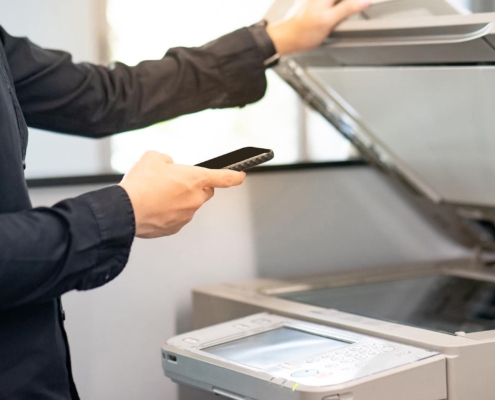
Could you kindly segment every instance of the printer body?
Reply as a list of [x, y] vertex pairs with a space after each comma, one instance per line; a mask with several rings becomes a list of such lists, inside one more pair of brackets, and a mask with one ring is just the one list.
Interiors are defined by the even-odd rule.
[[[162, 348], [164, 371], [172, 380], [235, 400], [301, 399], [314, 400], [489, 400], [495, 397], [495, 14], [470, 14], [447, 0], [401, 0], [380, 2], [364, 14], [341, 24], [318, 49], [281, 58], [276, 70], [301, 98], [353, 144], [364, 160], [389, 180], [406, 201], [414, 205], [436, 230], [470, 250], [469, 257], [333, 272], [325, 275], [253, 280], [204, 286], [193, 290], [193, 323], [197, 330], [171, 339]], [[266, 19], [275, 23], [291, 14], [299, 2], [292, 0], [277, 0]]]

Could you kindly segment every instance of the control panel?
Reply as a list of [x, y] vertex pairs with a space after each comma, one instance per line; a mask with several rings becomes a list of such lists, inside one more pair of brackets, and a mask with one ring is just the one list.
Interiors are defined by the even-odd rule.
[[223, 364], [227, 363], [268, 374], [278, 383], [293, 382], [308, 386], [320, 387], [341, 384], [419, 361], [437, 355], [437, 352], [330, 327], [287, 318], [267, 313], [264, 313], [234, 321], [206, 328], [170, 339], [167, 345], [186, 350]]
[[325, 386], [343, 383], [371, 375], [427, 358], [437, 354], [426, 350], [391, 342], [386, 342], [375, 339], [356, 343], [332, 352], [314, 355], [310, 357], [281, 364], [270, 372], [279, 377], [309, 386]]

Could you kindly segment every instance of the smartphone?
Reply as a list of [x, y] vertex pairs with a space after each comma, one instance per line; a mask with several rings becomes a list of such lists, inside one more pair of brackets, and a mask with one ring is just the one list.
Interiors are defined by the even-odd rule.
[[196, 165], [196, 166], [211, 169], [228, 169], [236, 171], [244, 171], [264, 163], [274, 158], [274, 152], [269, 149], [250, 147], [247, 147], [234, 151], [212, 159]]

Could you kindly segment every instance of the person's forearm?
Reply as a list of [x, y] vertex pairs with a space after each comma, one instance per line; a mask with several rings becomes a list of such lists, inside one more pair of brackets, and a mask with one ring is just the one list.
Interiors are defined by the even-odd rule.
[[43, 129], [92, 137], [103, 137], [114, 133], [136, 129], [179, 116], [209, 108], [220, 108], [242, 106], [260, 99], [265, 94], [266, 84], [263, 57], [258, 46], [246, 27], [223, 37], [200, 48], [172, 48], [162, 60], [146, 61], [134, 67], [129, 67], [119, 62], [109, 67], [73, 63], [69, 54], [41, 49], [23, 38], [15, 38], [0, 29], [0, 38], [4, 42], [10, 69], [16, 86], [16, 92], [28, 125]]
[[86, 290], [105, 284], [120, 273], [127, 261], [134, 234], [134, 220], [133, 211], [128, 196], [122, 188], [115, 186], [62, 202], [51, 208], [40, 208], [12, 214], [0, 214], [0, 310], [30, 303], [44, 301], [57, 297], [73, 289]]
[[[45, 50], [22, 38], [14, 38], [0, 28], [0, 37], [7, 55], [8, 67], [13, 78], [17, 96], [28, 125], [43, 129], [91, 137], [101, 137], [120, 132], [141, 128], [165, 120], [210, 108], [221, 108], [243, 106], [261, 99], [266, 91], [265, 67], [266, 55], [248, 28], [238, 30], [200, 48], [191, 49], [181, 48], [171, 49], [162, 60], [144, 62], [132, 68], [118, 62], [109, 68], [87, 64], [74, 64], [68, 53]], [[336, 5], [334, 0], [307, 0], [295, 15], [283, 22], [268, 26], [267, 31], [275, 50], [281, 55], [313, 48], [321, 43], [341, 20], [366, 8], [370, 0], [343, 0]]]

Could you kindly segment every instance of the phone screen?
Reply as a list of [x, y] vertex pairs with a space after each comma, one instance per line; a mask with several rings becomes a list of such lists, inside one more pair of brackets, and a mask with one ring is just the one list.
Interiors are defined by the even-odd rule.
[[211, 169], [221, 169], [257, 156], [271, 152], [269, 149], [265, 149], [252, 147], [246, 147], [226, 154], [207, 161], [196, 165], [196, 166]]

